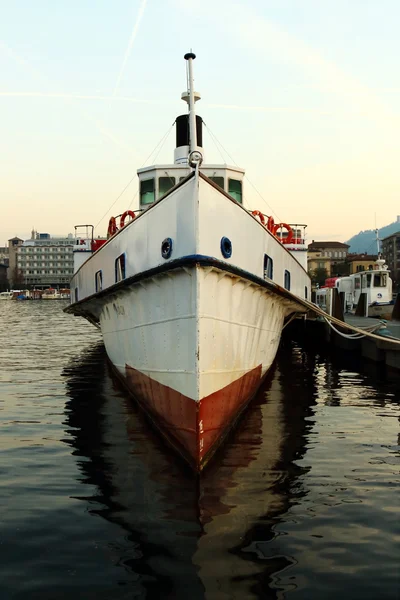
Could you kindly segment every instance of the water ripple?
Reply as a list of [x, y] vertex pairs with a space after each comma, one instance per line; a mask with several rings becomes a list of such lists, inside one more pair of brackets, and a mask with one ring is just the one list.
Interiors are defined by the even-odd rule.
[[399, 384], [394, 379], [372, 373], [368, 365], [352, 364], [349, 358], [330, 356], [287, 342], [282, 345], [275, 368], [265, 386], [201, 478], [195, 477], [166, 446], [110, 375], [99, 333], [84, 321], [61, 313], [63, 302], [0, 302], [0, 544], [2, 559], [0, 569], [0, 598], [4, 600], [113, 599], [151, 598], [227, 600], [264, 598], [398, 600], [400, 541], [398, 488], [400, 483], [399, 416]]

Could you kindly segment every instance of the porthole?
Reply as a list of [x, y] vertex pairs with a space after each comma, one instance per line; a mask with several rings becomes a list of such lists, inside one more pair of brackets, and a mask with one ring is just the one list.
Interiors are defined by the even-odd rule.
[[173, 243], [171, 238], [168, 238], [164, 239], [161, 245], [161, 253], [163, 258], [166, 259], [170, 258], [172, 251]]
[[226, 237], [225, 236], [221, 238], [220, 248], [221, 246], [221, 252], [224, 258], [230, 258], [232, 254], [232, 244], [230, 240]]

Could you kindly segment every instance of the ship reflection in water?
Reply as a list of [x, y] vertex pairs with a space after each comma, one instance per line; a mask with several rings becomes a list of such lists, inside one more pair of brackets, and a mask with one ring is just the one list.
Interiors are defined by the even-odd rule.
[[[295, 591], [297, 598], [335, 598], [347, 589], [350, 581], [354, 592], [349, 598], [392, 598], [394, 573], [385, 554], [387, 590], [374, 573], [364, 571], [373, 550], [357, 549], [357, 534], [361, 545], [368, 541], [365, 520], [376, 518], [376, 506], [369, 512], [364, 506], [363, 525], [358, 524], [354, 508], [360, 513], [363, 499], [352, 490], [356, 477], [339, 490], [339, 479], [354, 470], [349, 456], [332, 457], [329, 446], [326, 455], [318, 457], [318, 465], [307, 461], [308, 450], [314, 448], [325, 434], [316, 424], [315, 410], [336, 372], [323, 360], [288, 343], [283, 346], [269, 378], [238, 426], [201, 476], [195, 475], [164, 443], [109, 373], [103, 348], [99, 345], [83, 359], [66, 368], [68, 443], [72, 446], [81, 470], [82, 493], [78, 498], [86, 503], [88, 512], [118, 526], [123, 534], [110, 543], [112, 567], [118, 571], [118, 584], [103, 597], [126, 598], [216, 599], [283, 598]], [[330, 406], [331, 396], [346, 397], [344, 386], [339, 380], [324, 406]], [[360, 525], [350, 539], [339, 532]], [[342, 474], [332, 473], [338, 466], [342, 465]], [[347, 491], [353, 495], [345, 505]], [[310, 477], [315, 467], [317, 480]], [[376, 573], [383, 567], [375, 563]]]

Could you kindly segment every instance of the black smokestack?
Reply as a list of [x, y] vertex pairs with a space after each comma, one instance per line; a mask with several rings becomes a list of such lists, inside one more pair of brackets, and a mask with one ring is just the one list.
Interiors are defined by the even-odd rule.
[[[176, 148], [183, 146], [189, 146], [189, 115], [185, 114], [180, 116], [176, 118]], [[197, 142], [197, 146], [203, 148], [202, 139], [202, 127], [203, 121], [200, 116], [196, 115], [196, 124]]]

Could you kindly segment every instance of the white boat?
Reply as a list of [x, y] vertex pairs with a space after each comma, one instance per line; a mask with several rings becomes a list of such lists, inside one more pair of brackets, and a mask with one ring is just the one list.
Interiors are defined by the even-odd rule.
[[331, 278], [326, 281], [327, 286], [316, 291], [316, 304], [324, 310], [327, 310], [326, 294], [326, 290], [332, 287], [336, 288], [339, 293], [343, 293], [344, 297], [344, 306], [345, 312], [354, 312], [356, 309], [362, 294], [366, 296], [366, 307], [364, 316], [375, 317], [390, 317], [394, 305], [392, 289], [392, 280], [390, 277], [390, 273], [384, 259], [379, 257], [374, 263], [371, 270], [362, 271], [343, 277]]
[[61, 299], [62, 297], [60, 293], [57, 289], [52, 288], [48, 288], [43, 291], [42, 296], [41, 296], [43, 300], [48, 300]]
[[14, 295], [12, 291], [3, 291], [5, 292], [0, 292], [0, 300], [12, 300], [14, 297]]
[[139, 170], [140, 204], [139, 215], [127, 210], [121, 217], [118, 229], [115, 217], [110, 218], [107, 240], [98, 240], [86, 233], [76, 241], [74, 249], [74, 275], [71, 282], [71, 304], [66, 311], [86, 318], [101, 328], [107, 354], [116, 372], [170, 443], [185, 457], [196, 470], [201, 470], [256, 392], [274, 360], [285, 321], [290, 316], [308, 310], [300, 300], [310, 298], [311, 283], [306, 271], [307, 261], [304, 226], [275, 225], [272, 216], [266, 220], [260, 211], [248, 211], [243, 204], [243, 188], [244, 170], [236, 167], [203, 163], [202, 120], [195, 113], [195, 103], [200, 97], [193, 87], [192, 66], [194, 54], [186, 54], [188, 90], [181, 96], [188, 104], [188, 114], [176, 118], [177, 140], [174, 164], [148, 167]]

